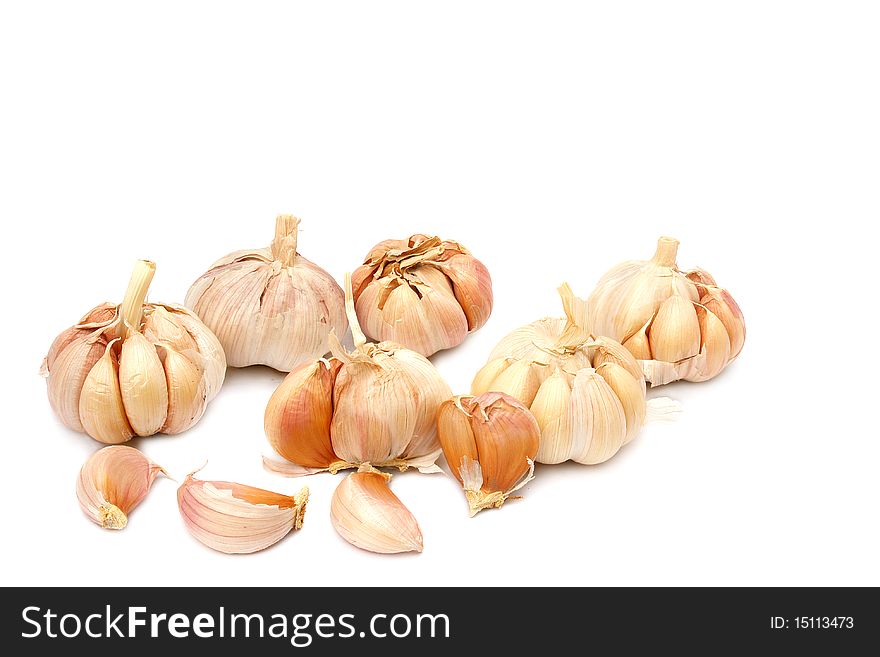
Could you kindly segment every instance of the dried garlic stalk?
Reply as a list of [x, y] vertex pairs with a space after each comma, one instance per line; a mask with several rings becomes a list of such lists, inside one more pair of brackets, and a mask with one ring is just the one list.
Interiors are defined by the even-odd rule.
[[153, 462], [136, 449], [125, 446], [110, 446], [102, 449], [91, 456], [82, 467], [77, 480], [76, 493], [80, 506], [89, 519], [103, 528], [112, 529], [122, 529], [127, 526], [128, 515], [146, 496], [159, 473], [165, 473], [164, 469]]
[[144, 302], [156, 266], [150, 261], [137, 261], [122, 305], [103, 304], [93, 309], [76, 325], [64, 331], [54, 340], [40, 372], [47, 378], [48, 394], [51, 406], [65, 426], [88, 434], [100, 442], [112, 444], [125, 442], [135, 436], [146, 436], [158, 433], [175, 434], [186, 430], [200, 419], [208, 402], [218, 393], [225, 376], [226, 362], [222, 348], [214, 335], [191, 311], [179, 306]]
[[343, 291], [329, 273], [297, 253], [298, 218], [282, 214], [276, 220], [275, 238], [269, 248], [233, 252], [219, 260], [192, 285], [186, 297], [186, 305], [193, 309], [216, 334], [223, 346], [230, 366], [239, 367], [261, 364], [286, 372], [327, 353], [327, 339], [331, 329], [344, 336], [346, 328]]
[[719, 287], [708, 273], [700, 269], [683, 272], [677, 268], [676, 258], [679, 242], [673, 238], [660, 237], [654, 258], [647, 261], [627, 261], [613, 268], [604, 275], [589, 299], [590, 323], [594, 330], [620, 341], [641, 363], [646, 379], [656, 386], [682, 379], [695, 382], [707, 380], [719, 374], [741, 352], [746, 333], [743, 315], [737, 304], [727, 291]]
[[376, 245], [352, 276], [357, 315], [365, 333], [372, 339], [396, 342], [425, 356], [459, 345], [468, 333], [476, 330], [485, 324], [492, 310], [493, 298], [491, 279], [486, 267], [459, 243], [417, 233], [406, 240], [386, 240]]
[[540, 427], [529, 409], [509, 395], [498, 392], [488, 392], [477, 396], [459, 396], [442, 403], [438, 413], [438, 436], [450, 468], [464, 489], [472, 517], [483, 509], [500, 507], [511, 494], [522, 487], [533, 478], [534, 463], [540, 443]]
[[330, 337], [333, 359], [321, 359], [299, 366], [290, 373], [271, 397], [265, 412], [265, 432], [274, 449], [286, 462], [263, 459], [268, 470], [291, 476], [327, 471], [333, 472], [366, 464], [378, 467], [417, 468], [426, 472], [440, 471], [434, 463], [441, 452], [436, 433], [436, 415], [439, 404], [451, 396], [451, 391], [432, 364], [423, 356], [392, 342], [368, 343], [358, 324], [351, 295], [350, 278], [346, 275], [346, 305], [355, 345], [353, 352], [345, 352], [334, 333]]

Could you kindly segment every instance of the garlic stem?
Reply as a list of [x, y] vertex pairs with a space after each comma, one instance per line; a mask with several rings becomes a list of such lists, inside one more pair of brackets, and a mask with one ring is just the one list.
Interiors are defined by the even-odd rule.
[[155, 263], [145, 260], [140, 260], [136, 263], [126, 291], [124, 299], [120, 307], [120, 317], [121, 323], [117, 330], [119, 337], [126, 339], [130, 328], [139, 331], [143, 312], [143, 306], [147, 293], [155, 272]]
[[659, 238], [657, 248], [652, 260], [657, 265], [668, 267], [673, 267], [676, 263], [677, 250], [680, 242], [674, 238], [664, 237]]
[[352, 334], [354, 345], [356, 350], [360, 350], [367, 342], [366, 337], [361, 329], [356, 313], [353, 295], [351, 279], [351, 274], [346, 272], [344, 276], [345, 307], [347, 316]]
[[295, 262], [297, 245], [299, 218], [292, 215], [278, 215], [276, 221], [275, 236], [270, 248], [274, 260], [279, 261], [286, 267], [293, 266]]

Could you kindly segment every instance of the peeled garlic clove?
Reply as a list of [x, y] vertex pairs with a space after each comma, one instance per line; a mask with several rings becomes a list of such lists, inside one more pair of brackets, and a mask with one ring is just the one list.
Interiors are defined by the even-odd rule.
[[168, 392], [164, 367], [155, 347], [140, 332], [131, 332], [123, 344], [119, 361], [119, 381], [125, 413], [132, 428], [138, 436], [148, 436], [160, 431], [166, 420], [168, 409]]
[[491, 280], [485, 267], [457, 243], [416, 233], [407, 240], [385, 240], [372, 249], [362, 265], [352, 276], [357, 315], [366, 334], [375, 340], [396, 342], [425, 356], [461, 344], [468, 332], [482, 327], [491, 312], [492, 302]]
[[336, 378], [342, 363], [335, 359], [329, 360], [321, 359], [313, 363], [303, 364], [291, 371], [270, 399], [265, 412], [264, 423], [265, 432], [274, 450], [289, 462], [309, 468], [327, 468], [338, 459], [333, 451], [330, 436], [330, 428], [333, 412], [333, 390]]
[[533, 466], [540, 439], [540, 427], [531, 412], [517, 400], [505, 394], [491, 392], [478, 397], [468, 396], [454, 398], [443, 403], [438, 412], [438, 434], [447, 460], [453, 473], [464, 488], [472, 516], [485, 508], [499, 508], [512, 492], [520, 488], [532, 478]]
[[365, 550], [386, 554], [414, 551], [421, 552], [423, 548], [422, 534], [416, 519], [388, 487], [389, 476], [376, 472], [359, 472], [348, 475], [338, 486], [331, 499], [331, 522], [340, 536], [353, 545]]
[[595, 464], [604, 462], [614, 456], [626, 440], [627, 434], [626, 418], [622, 404], [611, 387], [594, 369], [583, 369], [576, 375], [572, 388], [571, 408], [572, 412], [572, 432], [577, 437], [583, 436], [584, 448], [572, 456], [573, 460], [585, 464]]
[[163, 343], [157, 345], [161, 354], [168, 394], [168, 412], [161, 432], [168, 434], [181, 433], [196, 423], [201, 417], [206, 407], [207, 399], [206, 386], [201, 367], [184, 355], [176, 351], [172, 346]]
[[114, 444], [126, 442], [134, 435], [126, 415], [119, 382], [117, 358], [113, 349], [118, 339], [107, 344], [104, 354], [90, 370], [83, 384], [79, 402], [79, 416], [85, 432], [100, 442]]
[[198, 480], [190, 473], [178, 490], [178, 505], [184, 524], [192, 536], [208, 547], [227, 554], [245, 554], [262, 550], [278, 542], [293, 530], [301, 529], [309, 494], [308, 488], [302, 488], [298, 494], [292, 497], [232, 482]]
[[596, 371], [605, 381], [614, 393], [623, 408], [626, 427], [626, 433], [623, 445], [631, 442], [638, 434], [645, 422], [647, 408], [645, 393], [641, 376], [637, 379], [628, 371], [614, 362], [605, 362], [597, 367]]
[[541, 429], [541, 439], [536, 458], [537, 463], [556, 464], [569, 460], [573, 454], [582, 452], [585, 444], [585, 435], [575, 436], [573, 432], [571, 406], [571, 384], [567, 375], [558, 370], [542, 383], [530, 408]]
[[90, 519], [103, 528], [112, 529], [123, 529], [127, 524], [128, 514], [145, 498], [154, 480], [163, 469], [134, 448], [123, 446], [110, 446], [102, 449], [91, 456], [82, 467], [77, 480], [76, 493], [81, 508]]
[[50, 366], [48, 356], [46, 370], [48, 394], [51, 407], [65, 426], [76, 431], [84, 432], [85, 428], [80, 418], [80, 400], [84, 384], [90, 371], [105, 353], [107, 346], [106, 340], [99, 336], [90, 337], [86, 335], [77, 337], [65, 346], [52, 361]]
[[186, 297], [186, 303], [215, 333], [222, 345], [230, 366], [239, 367], [261, 364], [288, 372], [300, 364], [312, 361], [326, 354], [328, 336], [332, 329], [341, 337], [346, 331], [343, 291], [329, 273], [297, 253], [299, 219], [290, 215], [281, 215], [276, 219], [275, 238], [269, 248], [234, 252], [222, 258], [192, 285]]
[[672, 296], [665, 300], [661, 305], [648, 331], [648, 336], [653, 357], [657, 360], [675, 363], [697, 355], [700, 349], [700, 325], [693, 302], [680, 296]]

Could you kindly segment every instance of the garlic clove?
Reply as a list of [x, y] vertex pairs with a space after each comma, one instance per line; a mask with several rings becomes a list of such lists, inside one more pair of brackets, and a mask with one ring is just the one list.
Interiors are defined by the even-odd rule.
[[[558, 369], [542, 383], [531, 405], [530, 409], [541, 429], [541, 438], [535, 461], [547, 464], [557, 464], [570, 459], [575, 447], [572, 422], [571, 405], [571, 385], [566, 374]], [[584, 445], [579, 445], [578, 451], [582, 451]]]
[[650, 323], [649, 321], [638, 331], [623, 342], [622, 344], [637, 360], [652, 360], [650, 342], [647, 333]]
[[119, 361], [119, 382], [125, 413], [134, 432], [140, 436], [150, 436], [160, 431], [166, 420], [168, 409], [168, 392], [164, 369], [155, 347], [140, 332], [132, 331], [122, 345]]
[[404, 460], [414, 459], [434, 453], [439, 456], [440, 445], [437, 436], [436, 413], [441, 403], [452, 396], [451, 389], [444, 379], [438, 375], [436, 368], [425, 356], [408, 349], [399, 349], [394, 355], [401, 367], [402, 375], [409, 379], [413, 399], [416, 409], [416, 422], [410, 441], [401, 456]]
[[308, 488], [302, 488], [298, 494], [292, 497], [232, 482], [198, 480], [191, 473], [179, 488], [177, 493], [179, 510], [185, 526], [192, 536], [208, 547], [227, 554], [241, 554], [252, 553], [269, 547], [279, 541], [292, 531], [302, 527], [309, 494]]
[[730, 343], [730, 360], [738, 356], [742, 349], [746, 334], [744, 319], [741, 310], [731, 295], [725, 290], [716, 288], [703, 296], [700, 303], [717, 316], [724, 326], [728, 334]]
[[207, 403], [212, 401], [219, 391], [225, 379], [227, 365], [224, 351], [218, 339], [191, 311], [182, 307], [175, 307], [175, 317], [177, 322], [190, 333], [197, 346], [198, 352], [202, 358], [200, 363], [204, 370]]
[[264, 423], [265, 432], [274, 450], [289, 462], [311, 468], [326, 468], [338, 459], [333, 451], [330, 436], [330, 428], [333, 412], [333, 388], [342, 363], [336, 359], [329, 360], [321, 359], [313, 363], [300, 365], [289, 373], [270, 399], [265, 412]]
[[643, 395], [646, 389], [646, 384], [642, 368], [627, 347], [605, 336], [595, 337], [591, 346], [591, 366], [597, 369], [604, 363], [614, 363], [624, 368], [640, 385]]
[[207, 404], [206, 386], [201, 366], [191, 360], [167, 343], [156, 344], [161, 358], [167, 383], [168, 397], [168, 410], [165, 422], [161, 429], [164, 434], [175, 434], [180, 433], [191, 427], [201, 418]]
[[594, 370], [590, 368], [579, 371], [573, 383], [571, 404], [573, 432], [575, 441], [572, 459], [580, 463], [592, 465], [606, 461], [616, 454], [625, 441], [627, 433], [626, 419], [622, 404], [606, 381]]
[[198, 346], [195, 340], [168, 309], [160, 305], [156, 305], [145, 315], [143, 335], [152, 343], [165, 343], [177, 351], [183, 353], [194, 351], [198, 351]]
[[77, 480], [76, 493], [81, 508], [90, 519], [103, 528], [112, 529], [122, 529], [127, 525], [128, 515], [145, 497], [158, 474], [166, 472], [137, 450], [126, 446], [110, 446], [102, 449], [91, 456], [82, 467]]
[[132, 438], [134, 434], [126, 415], [119, 383], [117, 358], [113, 349], [117, 339], [107, 344], [104, 353], [90, 370], [84, 381], [79, 401], [79, 416], [85, 432], [98, 441], [109, 444], [116, 444], [125, 442]]
[[453, 256], [440, 265], [441, 270], [451, 281], [455, 297], [466, 317], [469, 331], [474, 331], [482, 327], [490, 316], [493, 306], [493, 295], [491, 277], [486, 267], [479, 260], [469, 255], [459, 254]]
[[702, 339], [701, 352], [692, 369], [686, 378], [691, 381], [705, 381], [719, 374], [727, 364], [730, 359], [730, 340], [726, 329], [720, 319], [713, 313], [702, 306], [697, 306], [696, 310], [699, 320]]
[[71, 341], [52, 359], [46, 357], [46, 370], [48, 395], [51, 407], [65, 426], [76, 431], [82, 432], [86, 430], [80, 418], [80, 401], [84, 385], [90, 371], [104, 354], [107, 348], [107, 341], [99, 335], [91, 336], [77, 336]]
[[693, 302], [683, 297], [675, 295], [668, 298], [662, 303], [648, 331], [648, 336], [652, 353], [655, 360], [675, 363], [697, 355], [700, 349], [700, 330], [699, 323]]
[[596, 371], [606, 382], [620, 402], [624, 413], [626, 428], [626, 433], [623, 444], [631, 442], [638, 434], [645, 422], [647, 407], [641, 372], [638, 379], [634, 378], [631, 373], [616, 363], [608, 361], [596, 367]]
[[479, 395], [490, 391], [495, 381], [508, 367], [513, 362], [513, 359], [502, 357], [498, 357], [490, 360], [479, 370], [474, 379], [471, 386], [471, 393], [474, 395]]
[[333, 495], [331, 502], [331, 522], [340, 536], [353, 545], [365, 550], [386, 554], [414, 551], [421, 552], [423, 548], [422, 533], [415, 518], [388, 486], [389, 476], [376, 472], [358, 472], [349, 475], [340, 482]]
[[540, 381], [534, 368], [541, 367], [526, 360], [517, 360], [509, 365], [495, 380], [492, 386], [494, 392], [503, 392], [517, 399], [525, 405], [530, 406], [540, 386]]
[[[464, 406], [462, 400], [467, 398], [457, 397], [444, 402], [439, 406], [437, 418], [438, 435], [445, 457], [454, 477], [467, 489], [471, 482], [465, 482], [462, 465], [468, 460], [479, 463], [479, 455], [474, 434], [469, 421], [472, 405]], [[479, 490], [482, 485], [482, 476], [475, 489]]]

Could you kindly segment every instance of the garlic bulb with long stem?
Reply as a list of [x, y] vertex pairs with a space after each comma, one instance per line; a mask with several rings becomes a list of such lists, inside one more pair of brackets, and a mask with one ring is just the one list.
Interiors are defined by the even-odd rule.
[[354, 309], [350, 277], [346, 275], [346, 306], [355, 346], [353, 351], [347, 352], [333, 333], [329, 336], [333, 358], [316, 360], [299, 366], [289, 374], [272, 396], [266, 408], [264, 425], [267, 437], [275, 450], [285, 461], [263, 460], [268, 470], [291, 476], [358, 467], [366, 463], [376, 467], [418, 468], [423, 471], [437, 471], [436, 461], [441, 451], [436, 432], [436, 415], [439, 404], [451, 396], [451, 391], [432, 363], [423, 356], [392, 342], [369, 343], [360, 329]]
[[[595, 464], [608, 460], [637, 435], [646, 419], [645, 385], [639, 365], [630, 353], [615, 341], [603, 336], [593, 336], [587, 327], [585, 302], [574, 295], [565, 283], [559, 289], [566, 317], [542, 319], [515, 330], [500, 341], [472, 382], [472, 394], [478, 395], [492, 391], [507, 393], [529, 407], [541, 429], [541, 439], [536, 458], [536, 462], [552, 464], [570, 460], [585, 464]], [[657, 405], [666, 401], [651, 401]]]
[[344, 336], [346, 328], [343, 291], [329, 273], [297, 253], [299, 219], [287, 214], [276, 218], [275, 238], [269, 248], [233, 252], [215, 262], [209, 270], [194, 282], [186, 296], [186, 303], [214, 331], [224, 348], [229, 366], [240, 367], [262, 364], [284, 372], [290, 371], [300, 364], [322, 356], [327, 352], [327, 338], [331, 331]]
[[677, 268], [676, 259], [679, 242], [672, 238], [661, 236], [653, 259], [646, 261], [627, 261], [609, 270], [602, 278], [589, 298], [589, 323], [593, 330], [620, 341], [641, 363], [646, 379], [655, 386], [682, 379], [695, 382], [704, 381], [717, 375], [738, 356], [742, 349], [746, 333], [743, 314], [731, 295], [717, 284], [710, 274], [700, 269], [682, 271]]
[[50, 404], [65, 426], [88, 434], [100, 442], [113, 444], [125, 442], [135, 436], [148, 436], [158, 433], [175, 434], [186, 430], [199, 420], [208, 404], [219, 391], [225, 377], [226, 363], [222, 347], [208, 328], [189, 310], [179, 306], [144, 302], [155, 271], [154, 262], [137, 261], [122, 305], [102, 304], [92, 310], [76, 325], [64, 331], [54, 340], [40, 372], [46, 377]]
[[458, 396], [443, 403], [438, 412], [438, 435], [449, 467], [464, 489], [472, 517], [484, 509], [501, 507], [508, 498], [533, 478], [534, 462], [540, 443], [540, 427], [529, 409], [508, 394], [489, 391], [478, 396]]
[[373, 339], [396, 342], [425, 356], [459, 345], [468, 333], [476, 330], [485, 324], [492, 310], [493, 298], [491, 279], [487, 268], [459, 243], [416, 233], [406, 240], [384, 240], [371, 249], [364, 262], [351, 276], [358, 319], [366, 335]]
[[145, 498], [157, 476], [161, 473], [166, 474], [163, 468], [154, 463], [139, 451], [130, 447], [117, 445], [106, 447], [93, 454], [82, 467], [77, 479], [76, 492], [80, 506], [89, 519], [103, 528], [110, 529], [123, 529], [127, 525], [129, 513]]

